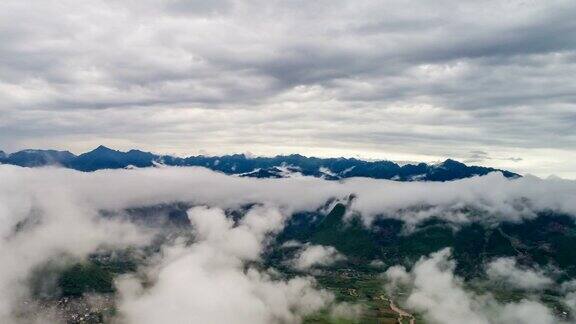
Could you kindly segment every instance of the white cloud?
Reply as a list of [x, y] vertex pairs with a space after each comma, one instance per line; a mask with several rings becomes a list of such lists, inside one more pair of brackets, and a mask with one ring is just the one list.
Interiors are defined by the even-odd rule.
[[394, 295], [399, 287], [404, 287], [410, 285], [412, 280], [410, 274], [406, 270], [405, 266], [396, 265], [388, 268], [382, 277], [386, 279], [385, 289], [389, 295]]
[[119, 281], [120, 292], [123, 297], [119, 307], [121, 313], [129, 323], [156, 323], [163, 322], [180, 323], [187, 322], [212, 323], [298, 323], [301, 317], [328, 306], [333, 300], [333, 295], [325, 291], [315, 289], [315, 281], [308, 277], [299, 277], [288, 280], [274, 279], [273, 275], [250, 267], [245, 271], [246, 261], [256, 261], [264, 246], [265, 236], [281, 228], [281, 214], [276, 210], [268, 208], [252, 208], [238, 226], [234, 226], [220, 209], [199, 207], [188, 211], [197, 236], [197, 241], [190, 246], [176, 246], [167, 248], [164, 252], [166, 256], [156, 266], [149, 270], [154, 277], [154, 283], [151, 288], [144, 290], [135, 288], [135, 277], [126, 277]]
[[476, 324], [489, 322], [486, 317], [477, 310], [476, 302], [462, 289], [462, 283], [459, 278], [454, 276], [453, 272], [455, 264], [449, 260], [450, 250], [446, 249], [431, 255], [430, 259], [424, 259], [419, 261], [415, 266], [413, 272], [414, 290], [409, 296], [406, 303], [409, 307], [421, 312], [434, 323], [472, 323]]
[[360, 304], [352, 304], [343, 302], [333, 307], [330, 313], [331, 317], [335, 319], [345, 319], [355, 321], [359, 321], [362, 315], [365, 311], [365, 307]]
[[372, 260], [369, 265], [372, 267], [376, 268], [380, 268], [385, 266], [385, 263], [381, 260], [380, 260], [374, 259], [376, 260]]
[[481, 295], [466, 289], [462, 279], [454, 275], [455, 263], [451, 258], [451, 249], [444, 249], [426, 257], [422, 257], [409, 272], [402, 267], [391, 267], [384, 276], [389, 280], [389, 288], [394, 288], [402, 284], [404, 289], [408, 288], [408, 295], [405, 300], [406, 307], [423, 315], [426, 321], [439, 324], [464, 323], [484, 324], [493, 323], [516, 323], [535, 324], [560, 323], [561, 321], [553, 316], [552, 311], [542, 304], [536, 301], [525, 299], [518, 302], [500, 303], [490, 295]]
[[562, 322], [554, 317], [550, 309], [537, 302], [526, 300], [522, 300], [521, 302], [506, 304], [503, 309], [499, 321], [500, 323], [523, 324], [527, 323], [540, 324], [547, 324], [558, 323]]
[[549, 287], [553, 284], [553, 280], [546, 276], [543, 271], [536, 269], [536, 270], [520, 268], [514, 258], [498, 258], [487, 265], [486, 273], [491, 280], [505, 283], [514, 287], [522, 289], [535, 290], [543, 289]]
[[130, 223], [112, 219], [103, 219], [91, 205], [79, 197], [64, 183], [53, 183], [47, 187], [24, 181], [17, 173], [2, 172], [0, 190], [0, 272], [0, 299], [4, 302], [0, 303], [0, 322], [10, 323], [13, 308], [27, 296], [28, 290], [25, 283], [33, 269], [52, 259], [66, 261], [65, 256], [81, 258], [103, 246], [111, 248], [147, 244], [150, 236]]
[[564, 299], [563, 297], [563, 302], [572, 312], [576, 312], [576, 280], [571, 280], [567, 282], [564, 282], [560, 288], [561, 292], [565, 294]]
[[[200, 204], [204, 202], [214, 206], [238, 206], [255, 198], [254, 202], [265, 203], [267, 199], [256, 192], [243, 192], [250, 197], [234, 197], [241, 190], [250, 190], [234, 185], [239, 179], [199, 169], [181, 169], [187, 176], [167, 167], [162, 177], [151, 168], [131, 180], [106, 172], [89, 174], [58, 169], [29, 169], [0, 166], [0, 173], [0, 247], [0, 298], [4, 301], [0, 307], [0, 321], [10, 323], [18, 321], [11, 316], [28, 295], [27, 279], [33, 269], [47, 261], [60, 259], [62, 254], [83, 258], [100, 247], [119, 247], [148, 244], [150, 237], [146, 230], [114, 218], [101, 217], [100, 211], [105, 210], [120, 212], [125, 208], [183, 201]], [[172, 319], [177, 322], [195, 318], [200, 322], [223, 323], [297, 323], [301, 317], [333, 304], [334, 295], [316, 288], [315, 280], [306, 276], [283, 280], [272, 272], [251, 267], [250, 262], [257, 261], [270, 236], [282, 229], [291, 206], [285, 205], [283, 210], [260, 204], [250, 209], [236, 224], [220, 208], [196, 207], [191, 209], [188, 214], [193, 227], [195, 242], [189, 246], [182, 242], [164, 248], [149, 267], [144, 264], [137, 275], [145, 274], [153, 280], [154, 286], [144, 290], [134, 275], [119, 280], [118, 285], [122, 298], [120, 305], [122, 319], [132, 323], [156, 323], [160, 320]], [[211, 178], [233, 190], [227, 192], [215, 182], [211, 190], [207, 185]], [[47, 320], [51, 314], [43, 311], [37, 314], [40, 322]], [[179, 183], [171, 181], [197, 174]]]
[[[71, 170], [50, 168], [30, 169], [1, 165], [0, 174], [5, 180], [6, 188], [12, 183], [18, 183], [17, 188], [47, 191], [51, 187], [64, 187], [69, 195], [94, 208], [116, 210], [136, 206], [145, 206], [177, 201], [227, 208], [235, 208], [254, 203], [268, 203], [294, 212], [314, 210], [321, 207], [331, 198], [346, 198], [353, 193], [356, 197], [350, 207], [368, 222], [378, 215], [399, 218], [411, 224], [436, 216], [458, 223], [464, 223], [474, 220], [507, 221], [517, 221], [534, 216], [536, 211], [551, 210], [576, 215], [576, 201], [572, 198], [576, 193], [576, 181], [553, 179], [544, 180], [532, 177], [511, 180], [496, 174], [442, 183], [424, 182], [401, 183], [393, 181], [359, 178], [351, 178], [338, 183], [310, 177], [302, 177], [278, 180], [243, 178], [228, 176], [201, 168], [181, 168], [175, 167], [126, 170], [103, 170], [91, 173], [84, 173]], [[5, 189], [6, 194], [13, 196], [16, 201], [23, 200], [18, 191]], [[27, 211], [25, 201], [12, 207], [19, 208], [21, 213]], [[461, 212], [464, 207], [477, 209], [481, 214]]]
[[344, 255], [340, 254], [335, 248], [331, 246], [315, 245], [306, 245], [297, 253], [294, 259], [289, 262], [296, 270], [305, 271], [310, 269], [314, 267], [323, 266], [330, 266], [336, 262], [341, 261], [346, 259]]

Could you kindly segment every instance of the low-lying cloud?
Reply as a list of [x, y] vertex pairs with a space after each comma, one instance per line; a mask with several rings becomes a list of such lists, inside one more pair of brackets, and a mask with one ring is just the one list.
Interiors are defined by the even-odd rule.
[[263, 249], [265, 236], [282, 228], [283, 215], [276, 209], [258, 207], [250, 210], [236, 227], [221, 209], [198, 207], [190, 210], [188, 214], [196, 233], [197, 241], [190, 246], [179, 245], [166, 248], [161, 262], [147, 270], [154, 278], [154, 286], [144, 291], [135, 277], [126, 277], [119, 281], [121, 300], [119, 310], [129, 323], [158, 323], [162, 322], [177, 323], [189, 322], [222, 324], [231, 323], [298, 323], [303, 316], [319, 310], [330, 304], [335, 296], [325, 291], [316, 289], [314, 279], [307, 277], [299, 277], [288, 280], [274, 279], [274, 273], [258, 270], [254, 268], [243, 269], [247, 261], [255, 261]]
[[550, 278], [540, 269], [532, 269], [522, 268], [518, 266], [517, 261], [513, 258], [498, 258], [487, 265], [486, 273], [491, 280], [504, 283], [516, 288], [530, 290], [540, 290], [551, 286], [555, 282]]
[[[345, 199], [354, 193], [350, 214], [359, 214], [368, 226], [375, 217], [395, 217], [412, 224], [436, 216], [459, 224], [478, 220], [462, 210], [466, 207], [481, 210], [482, 218], [492, 221], [520, 221], [534, 216], [537, 211], [549, 210], [576, 215], [576, 182], [557, 179], [543, 180], [531, 177], [509, 180], [497, 174], [443, 183], [401, 183], [392, 181], [355, 178], [338, 182], [306, 177], [283, 179], [257, 179], [228, 176], [201, 168], [156, 168], [125, 170], [103, 170], [91, 173], [55, 168], [31, 169], [2, 165], [0, 171], [0, 270], [0, 322], [13, 322], [13, 309], [29, 294], [25, 279], [35, 267], [65, 254], [81, 259], [101, 247], [118, 248], [150, 244], [150, 229], [143, 229], [118, 217], [102, 217], [102, 211], [113, 211], [120, 214], [127, 208], [182, 202], [195, 206], [187, 213], [192, 225], [194, 242], [178, 242], [164, 247], [155, 261], [141, 266], [139, 272], [154, 284], [144, 290], [136, 277], [123, 277], [118, 281], [120, 313], [127, 322], [147, 323], [168, 316], [175, 319], [189, 315], [187, 310], [194, 310], [199, 321], [212, 317], [217, 322], [237, 321], [250, 323], [297, 322], [306, 314], [325, 307], [335, 307], [332, 295], [317, 288], [314, 280], [307, 277], [282, 278], [272, 269], [262, 269], [255, 266], [270, 237], [281, 230], [292, 212], [319, 210], [331, 199]], [[480, 323], [487, 318], [477, 309], [480, 298], [465, 291], [457, 277], [452, 274], [453, 266], [446, 251], [420, 261], [411, 273], [395, 267], [399, 278], [412, 284], [417, 290], [407, 304], [435, 320], [443, 320], [446, 313], [455, 312], [453, 318], [463, 318], [469, 315]], [[499, 307], [503, 315], [518, 318], [533, 300]], [[304, 265], [322, 263], [326, 254], [330, 260], [337, 255], [329, 247], [324, 247]], [[233, 221], [225, 216], [225, 210], [242, 208], [253, 206], [240, 221]], [[439, 280], [428, 282], [417, 278], [437, 275]], [[453, 292], [457, 300], [441, 292], [445, 289]], [[539, 313], [545, 322], [549, 317], [546, 311]]]
[[66, 190], [68, 197], [90, 207], [105, 210], [117, 210], [137, 206], [147, 206], [176, 201], [226, 208], [236, 208], [255, 203], [269, 203], [292, 212], [315, 210], [333, 198], [345, 199], [352, 193], [356, 197], [350, 206], [352, 212], [358, 212], [368, 223], [378, 215], [399, 218], [409, 223], [415, 223], [436, 216], [455, 222], [466, 222], [474, 220], [474, 215], [465, 212], [465, 208], [474, 208], [483, 213], [482, 219], [518, 221], [525, 217], [533, 217], [536, 211], [552, 210], [563, 213], [576, 214], [576, 181], [527, 177], [511, 180], [496, 173], [481, 177], [477, 177], [448, 182], [412, 182], [408, 183], [364, 178], [352, 178], [337, 182], [308, 177], [299, 177], [287, 179], [257, 179], [228, 176], [202, 168], [183, 168], [175, 167], [126, 170], [102, 170], [91, 173], [83, 173], [65, 169], [50, 168], [28, 169], [2, 165], [0, 169], [0, 175], [4, 179], [3, 194], [12, 196], [19, 203], [9, 207], [21, 213], [27, 213], [34, 199], [53, 189]]
[[315, 267], [329, 266], [339, 261], [345, 260], [347, 258], [338, 252], [334, 247], [319, 245], [306, 245], [299, 251], [297, 253], [293, 260], [289, 260], [289, 264], [298, 270], [305, 271]]
[[490, 294], [479, 294], [466, 289], [463, 280], [454, 274], [456, 264], [451, 258], [451, 249], [444, 249], [425, 257], [421, 258], [409, 272], [401, 266], [396, 266], [387, 270], [385, 276], [390, 282], [387, 287], [389, 292], [394, 294], [398, 288], [407, 290], [408, 294], [405, 300], [405, 306], [420, 313], [431, 323], [453, 324], [462, 323], [484, 324], [495, 323], [500, 324], [509, 323], [544, 324], [561, 323], [562, 321], [553, 315], [552, 310], [537, 300], [523, 299], [517, 302], [500, 303]]

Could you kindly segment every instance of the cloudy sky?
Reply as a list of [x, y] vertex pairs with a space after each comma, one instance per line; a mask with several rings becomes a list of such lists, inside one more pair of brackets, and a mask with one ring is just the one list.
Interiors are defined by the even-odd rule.
[[431, 162], [450, 157], [476, 164], [507, 168], [518, 172], [576, 178], [576, 27], [576, 3], [572, 0], [429, 1], [391, 0], [358, 1], [110, 0], [1, 0], [0, 5], [0, 148], [8, 152], [26, 148], [54, 148], [82, 152], [103, 144], [119, 149], [136, 148], [179, 155], [248, 152], [260, 155], [295, 153], [319, 156], [353, 156], [365, 158]]

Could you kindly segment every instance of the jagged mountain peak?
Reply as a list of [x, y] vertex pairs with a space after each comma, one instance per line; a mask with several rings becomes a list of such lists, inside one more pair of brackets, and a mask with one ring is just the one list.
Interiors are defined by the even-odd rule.
[[463, 163], [452, 159], [447, 159], [438, 165], [445, 167], [466, 167], [466, 164]]
[[[51, 158], [42, 159], [29, 157], [30, 154], [23, 151], [12, 154], [20, 157], [20, 161], [12, 161], [3, 159], [4, 163], [14, 164], [24, 166], [40, 166], [48, 164], [56, 164], [82, 171], [93, 171], [101, 169], [114, 169], [131, 167], [153, 167], [159, 163], [170, 166], [200, 166], [224, 173], [247, 177], [268, 178], [288, 177], [296, 174], [323, 178], [329, 180], [335, 180], [354, 177], [364, 177], [380, 179], [388, 179], [400, 181], [446, 181], [487, 174], [496, 171], [500, 171], [507, 177], [516, 177], [520, 175], [507, 171], [484, 167], [470, 166], [449, 158], [440, 164], [430, 165], [424, 163], [400, 165], [392, 161], [383, 160], [379, 161], [366, 161], [353, 158], [327, 158], [307, 157], [299, 154], [281, 155], [273, 157], [249, 157], [243, 154], [235, 154], [219, 156], [192, 156], [184, 158], [157, 155], [152, 153], [134, 149], [124, 152], [116, 150], [101, 145], [91, 151], [75, 157], [72, 153], [47, 153], [47, 156], [58, 156], [57, 163], [53, 163]], [[47, 150], [45, 152], [59, 152]]]
[[103, 145], [99, 145], [99, 146], [92, 150], [81, 155], [92, 154], [113, 153], [122, 153], [121, 151], [115, 150], [107, 147]]

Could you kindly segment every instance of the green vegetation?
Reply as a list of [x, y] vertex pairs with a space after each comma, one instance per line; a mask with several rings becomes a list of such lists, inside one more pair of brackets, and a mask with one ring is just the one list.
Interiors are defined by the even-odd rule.
[[[345, 220], [346, 208], [343, 204], [338, 204], [326, 215], [308, 213], [300, 215], [288, 224], [287, 228], [278, 238], [278, 243], [294, 240], [316, 244], [332, 246], [348, 257], [350, 267], [363, 267], [372, 260], [379, 259], [385, 262], [385, 266], [400, 264], [410, 267], [421, 257], [450, 246], [457, 265], [456, 273], [468, 279], [483, 275], [485, 263], [497, 257], [515, 257], [527, 264], [537, 264], [541, 266], [554, 266], [566, 271], [568, 277], [576, 277], [576, 248], [576, 225], [570, 216], [545, 212], [532, 219], [517, 223], [492, 224], [488, 221], [474, 222], [467, 224], [455, 225], [437, 218], [432, 218], [421, 223], [407, 234], [402, 222], [394, 219], [379, 219], [367, 229], [355, 216]], [[488, 216], [472, 211], [462, 211], [475, 214], [476, 219]]]
[[[303, 319], [303, 324], [358, 324], [362, 322], [350, 319], [335, 318], [331, 316], [327, 312], [323, 311], [325, 312], [320, 312], [316, 314], [311, 315]], [[366, 323], [368, 322], [364, 322], [362, 323]]]
[[397, 323], [398, 315], [390, 308], [390, 304], [387, 296], [384, 290], [384, 282], [378, 274], [361, 272], [354, 269], [347, 268], [330, 271], [326, 271], [316, 277], [320, 286], [332, 292], [335, 296], [338, 302], [346, 302], [352, 304], [361, 304], [364, 309], [361, 317], [355, 321], [348, 319], [339, 319], [331, 317], [327, 312], [321, 312], [305, 319], [305, 323], [353, 323], [366, 324], [379, 323]]
[[332, 210], [320, 223], [313, 233], [310, 234], [309, 240], [311, 243], [335, 247], [340, 252], [348, 256], [366, 259], [376, 257], [379, 253], [378, 246], [374, 244], [374, 239], [371, 232], [363, 225], [358, 217], [355, 217], [346, 222], [344, 218], [346, 211], [346, 207], [342, 204], [337, 204]]
[[58, 281], [59, 286], [63, 296], [80, 296], [86, 293], [110, 293], [114, 292], [112, 273], [97, 265], [88, 263], [89, 264], [76, 264], [69, 268], [63, 271]]

